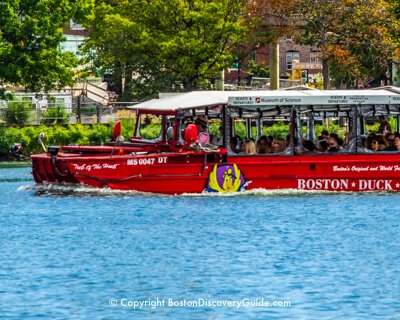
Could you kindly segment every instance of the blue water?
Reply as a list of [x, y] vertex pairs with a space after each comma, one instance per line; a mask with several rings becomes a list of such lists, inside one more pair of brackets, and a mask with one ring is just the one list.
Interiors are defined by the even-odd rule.
[[[257, 192], [243, 196], [158, 196], [141, 194], [52, 187], [35, 188], [28, 168], [0, 170], [0, 319], [400, 319], [400, 249], [399, 240], [400, 194], [320, 194]], [[281, 306], [253, 305], [264, 301]], [[169, 298], [174, 303], [181, 303], [187, 306], [171, 306]], [[133, 304], [148, 302], [140, 309]], [[220, 306], [229, 301], [233, 306]], [[239, 301], [248, 305], [238, 307]]]

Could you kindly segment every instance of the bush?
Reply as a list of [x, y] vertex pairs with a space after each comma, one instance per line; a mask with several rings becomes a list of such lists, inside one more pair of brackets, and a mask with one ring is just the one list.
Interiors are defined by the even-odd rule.
[[3, 156], [7, 154], [10, 150], [12, 144], [9, 140], [6, 134], [7, 129], [3, 128], [5, 127], [0, 127], [0, 156]]
[[140, 132], [141, 136], [145, 139], [155, 139], [158, 137], [159, 137], [161, 130], [161, 124], [159, 123], [152, 123], [150, 124], [149, 124], [144, 127], [140, 128]]
[[7, 108], [5, 111], [5, 121], [7, 125], [13, 125], [22, 126], [28, 123], [30, 117], [30, 113], [31, 105], [29, 102], [25, 102], [17, 101], [15, 97], [14, 100], [10, 101], [7, 102]]
[[45, 136], [44, 141], [45, 146], [56, 145], [67, 145], [71, 144], [88, 145], [100, 145], [110, 140], [112, 130], [109, 126], [103, 125], [71, 125], [67, 127], [61, 126], [48, 127], [44, 126], [27, 126], [22, 128], [12, 127], [7, 128], [3, 127], [0, 127], [0, 157], [8, 154], [13, 144], [17, 142], [21, 143], [24, 156], [36, 153], [40, 153], [44, 151], [39, 141], [38, 137], [41, 132], [43, 132]]
[[69, 115], [65, 107], [61, 105], [55, 105], [57, 106], [52, 106], [47, 109], [43, 114], [43, 118], [41, 122], [42, 124], [47, 125], [65, 125], [69, 123]]
[[133, 132], [135, 123], [135, 119], [128, 119], [124, 118], [120, 120], [122, 121], [121, 125], [122, 129], [121, 135], [124, 136], [126, 141], [133, 136]]

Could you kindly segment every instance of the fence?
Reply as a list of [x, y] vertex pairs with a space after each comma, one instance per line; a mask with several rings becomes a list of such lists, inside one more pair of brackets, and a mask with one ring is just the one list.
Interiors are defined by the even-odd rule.
[[[270, 78], [253, 77], [251, 81], [251, 87], [254, 89], [269, 89], [270, 83]], [[288, 88], [303, 85], [302, 80], [301, 80], [280, 79], [279, 80], [279, 87], [282, 88]]]
[[40, 125], [69, 124], [80, 123], [84, 124], [105, 123], [113, 122], [120, 119], [125, 118], [130, 119], [136, 116], [134, 112], [127, 107], [134, 105], [134, 102], [113, 102], [105, 106], [101, 103], [81, 101], [80, 96], [71, 104], [65, 104], [61, 102], [55, 103], [49, 103], [40, 105], [31, 103], [30, 101], [17, 100], [9, 101], [0, 101], [0, 124], [7, 125]]

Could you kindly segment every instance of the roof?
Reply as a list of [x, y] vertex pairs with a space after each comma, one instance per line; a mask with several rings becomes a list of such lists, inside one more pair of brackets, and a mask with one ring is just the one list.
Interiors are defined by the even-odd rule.
[[135, 109], [147, 110], [170, 111], [181, 109], [189, 109], [222, 105], [228, 105], [246, 109], [248, 110], [269, 109], [274, 106], [291, 106], [295, 105], [304, 106], [328, 106], [371, 105], [396, 105], [400, 104], [400, 91], [392, 90], [389, 88], [383, 88], [378, 90], [303, 90], [251, 91], [196, 91], [169, 96], [159, 99], [153, 99], [131, 107]]
[[224, 105], [228, 103], [228, 99], [232, 92], [230, 91], [192, 91], [194, 92], [182, 93], [158, 99], [154, 99], [141, 103], [131, 106], [135, 109], [148, 110], [156, 110], [165, 111], [181, 109], [190, 109], [200, 107], [206, 107], [220, 105]]
[[378, 90], [315, 90], [287, 91], [247, 92], [242, 94], [229, 97], [228, 104], [232, 106], [244, 107], [248, 109], [255, 108], [262, 108], [264, 106], [290, 106], [294, 105], [301, 106], [338, 106], [361, 105], [385, 105], [400, 104], [400, 94], [387, 89], [382, 89]]

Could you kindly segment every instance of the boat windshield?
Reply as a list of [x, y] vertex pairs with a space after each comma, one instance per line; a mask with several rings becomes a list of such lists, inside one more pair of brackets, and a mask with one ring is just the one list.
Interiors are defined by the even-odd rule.
[[163, 121], [162, 116], [153, 114], [139, 114], [137, 120], [136, 131], [133, 138], [140, 139], [158, 141], [162, 140], [162, 125]]

